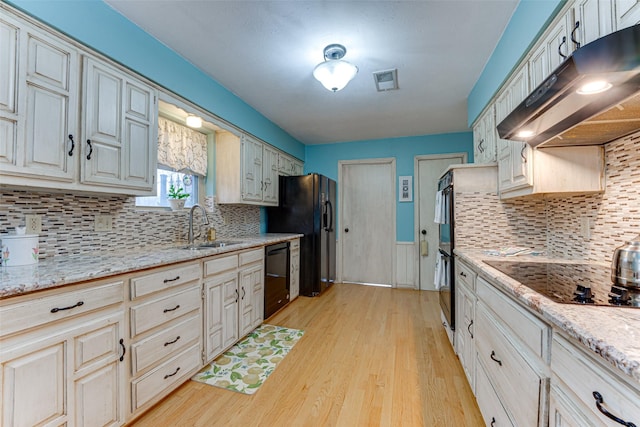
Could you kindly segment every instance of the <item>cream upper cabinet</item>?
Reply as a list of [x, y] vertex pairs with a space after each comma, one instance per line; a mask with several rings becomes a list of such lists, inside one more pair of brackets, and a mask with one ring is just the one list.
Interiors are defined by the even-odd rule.
[[495, 120], [495, 108], [492, 103], [487, 110], [480, 116], [473, 129], [474, 147], [474, 163], [492, 163], [496, 161], [497, 157], [497, 148], [496, 144], [497, 136]]
[[[139, 195], [154, 194], [157, 158], [156, 91], [131, 74], [94, 57], [89, 51], [75, 45], [53, 30], [46, 30], [27, 19], [7, 11], [0, 20], [1, 45], [0, 54], [0, 68], [4, 81], [0, 88], [0, 171], [2, 185], [10, 187], [52, 188], [60, 190]], [[82, 76], [80, 72], [80, 62], [84, 55], [84, 63]]]
[[640, 0], [615, 0], [615, 11], [616, 29], [618, 30], [632, 26], [640, 23]]
[[611, 0], [575, 0], [573, 7], [574, 19], [571, 37], [574, 49], [578, 48], [577, 42], [581, 47], [589, 43], [614, 31], [616, 27], [614, 12], [614, 8]]
[[570, 41], [571, 35], [570, 30], [572, 23], [572, 13], [569, 11], [560, 16], [560, 17], [545, 33], [542, 40], [538, 43], [538, 47], [533, 51], [529, 60], [530, 82], [530, 87], [533, 89], [539, 85], [572, 53], [574, 44]]
[[302, 175], [303, 171], [303, 164], [297, 160], [290, 156], [283, 153], [279, 153], [278, 160], [278, 171], [279, 175], [289, 176], [293, 176]]
[[79, 84], [78, 52], [74, 47], [28, 23], [3, 14], [0, 26], [2, 32], [0, 62], [4, 82], [0, 90], [0, 152], [0, 174], [14, 176], [8, 182], [19, 180], [21, 176], [54, 180], [47, 185], [58, 186], [60, 182], [73, 182], [76, 177], [76, 169], [79, 152], [77, 131]]
[[140, 194], [154, 190], [156, 163], [152, 159], [157, 158], [157, 93], [154, 89], [129, 75], [94, 58], [84, 57], [84, 104], [83, 135], [81, 147], [82, 159], [82, 182], [86, 184], [125, 187], [142, 190]]
[[239, 136], [230, 132], [225, 131], [216, 133], [216, 195], [218, 203], [239, 203], [269, 206], [274, 206], [278, 204], [278, 181], [279, 169], [282, 164], [279, 159], [284, 155], [274, 148], [246, 134]]
[[275, 149], [271, 148], [267, 145], [263, 145], [262, 152], [263, 163], [262, 180], [262, 200], [266, 203], [276, 205], [278, 204], [278, 184], [279, 186], [278, 177], [278, 153]]
[[303, 163], [294, 159], [293, 161], [292, 170], [292, 174], [290, 175], [297, 176], [302, 175], [303, 173], [304, 167]]

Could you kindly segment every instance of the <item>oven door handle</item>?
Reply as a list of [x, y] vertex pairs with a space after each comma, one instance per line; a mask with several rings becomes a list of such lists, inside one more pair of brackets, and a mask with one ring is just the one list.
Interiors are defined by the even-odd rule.
[[441, 255], [447, 258], [451, 258], [451, 255], [450, 255], [446, 252], [440, 248], [438, 250]]

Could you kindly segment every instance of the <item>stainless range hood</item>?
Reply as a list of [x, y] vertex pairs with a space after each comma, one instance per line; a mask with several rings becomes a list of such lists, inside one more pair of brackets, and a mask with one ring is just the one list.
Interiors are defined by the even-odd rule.
[[[496, 127], [501, 139], [525, 141], [532, 146], [544, 146], [601, 145], [640, 130], [640, 23], [603, 37], [577, 50], [564, 62]], [[591, 84], [591, 90], [582, 89], [585, 84]]]

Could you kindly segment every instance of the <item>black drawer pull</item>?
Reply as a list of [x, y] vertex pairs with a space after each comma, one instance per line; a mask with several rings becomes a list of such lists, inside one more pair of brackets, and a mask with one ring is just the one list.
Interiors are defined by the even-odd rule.
[[84, 303], [83, 301], [79, 301], [74, 305], [66, 307], [58, 308], [58, 307], [51, 309], [50, 313], [55, 313], [60, 311], [69, 310], [84, 305]]
[[606, 410], [602, 405], [604, 401], [602, 395], [598, 391], [594, 391], [593, 396], [595, 399], [596, 405], [599, 411], [606, 416], [616, 422], [625, 426], [630, 427], [636, 427], [635, 423], [625, 421], [617, 417]]
[[176, 343], [181, 337], [179, 336], [178, 335], [176, 339], [172, 341], [166, 342], [164, 344], [165, 347], [172, 344]]
[[495, 351], [492, 351], [490, 356], [492, 360], [499, 364], [501, 367], [503, 362], [495, 357], [496, 356]]
[[123, 362], [126, 352], [126, 348], [124, 344], [124, 339], [121, 338], [119, 341], [119, 343], [122, 349], [122, 354], [119, 359], [119, 361]]
[[474, 338], [473, 334], [470, 329], [473, 324], [473, 320], [472, 319], [468, 326], [468, 328], [467, 328], [469, 333], [471, 337], [472, 340]]
[[492, 417], [490, 425], [490, 427], [494, 427], [496, 422], [495, 418], [493, 417]]
[[71, 142], [71, 147], [69, 152], [68, 153], [69, 156], [72, 156], [75, 147], [75, 143], [72, 134], [69, 134], [68, 137]]
[[176, 281], [180, 279], [180, 276], [176, 276], [175, 278], [171, 279], [164, 279], [163, 283], [167, 283]]
[[89, 152], [86, 157], [87, 160], [91, 160], [91, 156], [93, 151], [93, 147], [90, 139], [87, 139], [87, 143], [89, 147]]
[[164, 308], [163, 313], [165, 313], [177, 310], [177, 309], [181, 307], [180, 306], [179, 304], [177, 305], [173, 308], [169, 309], [165, 309]]
[[164, 376], [164, 379], [167, 379], [168, 378], [176, 375], [180, 369], [180, 367], [177, 367], [175, 371], [171, 374], [168, 374]]
[[461, 276], [465, 278], [467, 278], [467, 276], [464, 272], [460, 272], [460, 276]]

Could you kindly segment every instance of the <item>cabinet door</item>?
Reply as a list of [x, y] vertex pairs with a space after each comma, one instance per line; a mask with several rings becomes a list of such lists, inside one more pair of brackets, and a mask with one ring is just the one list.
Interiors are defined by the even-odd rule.
[[263, 144], [253, 138], [243, 135], [242, 140], [243, 173], [242, 174], [242, 199], [246, 201], [262, 201], [262, 175], [263, 169], [262, 165], [263, 159]]
[[270, 204], [277, 205], [278, 201], [278, 152], [265, 144], [263, 147], [263, 201]]
[[483, 118], [484, 141], [483, 150], [483, 163], [488, 163], [495, 162], [497, 157], [497, 148], [496, 146], [497, 134], [495, 118], [495, 111], [493, 105], [488, 109]]
[[511, 188], [516, 188], [533, 185], [533, 170], [532, 166], [533, 162], [533, 149], [526, 143], [512, 141], [511, 164], [511, 182], [509, 186]]
[[578, 48], [573, 40], [577, 41], [582, 46], [614, 31], [614, 22], [613, 9], [611, 0], [577, 0], [574, 5], [575, 23], [571, 35], [574, 48]]
[[458, 287], [458, 291], [455, 296], [460, 299], [457, 302], [457, 319], [460, 330], [456, 333], [458, 349], [457, 350], [462, 366], [472, 390], [475, 391], [475, 358], [476, 360], [474, 340], [475, 299], [471, 293], [464, 285]]
[[262, 323], [264, 312], [264, 290], [263, 286], [264, 280], [263, 276], [264, 272], [262, 264], [256, 264], [243, 268], [240, 272], [240, 276], [239, 291], [240, 295], [239, 316], [239, 335], [242, 337]]
[[72, 182], [76, 177], [77, 147], [72, 150], [72, 139], [77, 139], [78, 91], [78, 53], [73, 47], [25, 23], [14, 21], [20, 28], [7, 22], [2, 23], [2, 68], [9, 77], [0, 92], [2, 107], [0, 158], [3, 172], [42, 177], [60, 182]]
[[84, 131], [82, 145], [82, 182], [104, 186], [127, 187], [151, 191], [154, 183], [157, 150], [155, 120], [156, 110], [155, 91], [149, 87], [116, 69], [91, 58], [85, 58], [84, 73], [84, 89], [86, 109], [84, 113]]
[[615, 0], [616, 22], [616, 29], [618, 30], [632, 26], [640, 23], [640, 0]]
[[238, 312], [237, 308], [238, 302], [238, 275], [235, 270], [228, 273], [217, 275], [205, 283], [205, 290], [206, 342], [205, 340], [207, 361], [212, 360], [229, 346], [236, 342], [238, 335]]
[[293, 159], [290, 157], [282, 153], [279, 153], [278, 158], [278, 171], [279, 175], [288, 176], [292, 174], [293, 168]]
[[292, 248], [290, 254], [290, 301], [292, 301], [299, 296], [299, 274], [300, 252], [299, 248], [294, 250], [292, 243]]
[[480, 117], [477, 122], [473, 129], [474, 153], [474, 163], [484, 163], [485, 138], [485, 134], [484, 123], [483, 117]]
[[292, 166], [292, 170], [291, 175], [294, 176], [303, 175], [304, 166], [303, 163], [294, 160]]
[[16, 154], [18, 135], [18, 109], [17, 105], [18, 83], [18, 42], [19, 30], [16, 23], [7, 21], [0, 19], [0, 75], [2, 75], [2, 84], [0, 84], [0, 171], [4, 171], [8, 168], [15, 168], [16, 164]]
[[125, 382], [124, 345], [124, 313], [121, 311], [113, 316], [103, 318], [86, 325], [75, 333], [70, 341], [73, 354], [74, 366], [73, 381], [75, 416], [75, 426], [120, 426], [124, 421], [124, 390], [126, 386]]
[[555, 25], [546, 32], [546, 36], [539, 42], [539, 46], [532, 54], [529, 64], [529, 68], [531, 88], [535, 88], [540, 84], [570, 55], [574, 48], [570, 38], [571, 14], [567, 13], [561, 17]]
[[21, 352], [14, 354], [3, 347], [2, 366], [2, 425], [20, 427], [48, 424], [53, 425], [63, 425], [67, 418], [67, 407], [65, 376], [66, 368], [68, 364], [65, 337], [45, 341], [37, 342], [23, 348]]

